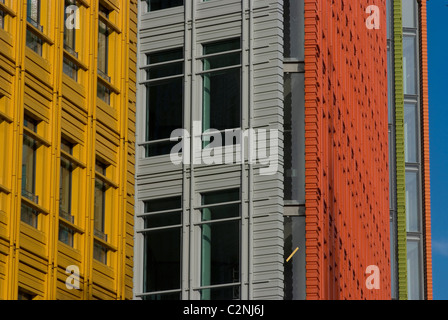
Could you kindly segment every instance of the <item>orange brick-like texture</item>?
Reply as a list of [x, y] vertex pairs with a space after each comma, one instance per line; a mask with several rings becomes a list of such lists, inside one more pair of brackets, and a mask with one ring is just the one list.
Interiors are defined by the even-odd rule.
[[[305, 0], [305, 104], [306, 180], [306, 299], [390, 299], [390, 249], [388, 151], [387, 82], [386, 0]], [[366, 28], [366, 7], [374, 4], [380, 8], [380, 30]], [[379, 266], [379, 289], [368, 289], [366, 285], [366, 268], [371, 265]]]
[[425, 298], [429, 300], [433, 300], [432, 270], [431, 230], [430, 185], [430, 171], [429, 138], [429, 118], [428, 111], [429, 107], [428, 98], [428, 68], [427, 45], [427, 17], [426, 1], [420, 1], [420, 15], [421, 19], [420, 23], [421, 29], [421, 45], [420, 49], [422, 77], [421, 81], [422, 111], [422, 143], [423, 193], [424, 217], [423, 215], [424, 228], [425, 270]]

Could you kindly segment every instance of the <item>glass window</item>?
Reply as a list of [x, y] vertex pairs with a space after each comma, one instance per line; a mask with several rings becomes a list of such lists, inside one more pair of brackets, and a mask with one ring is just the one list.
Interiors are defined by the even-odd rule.
[[[203, 103], [202, 118], [203, 132], [209, 129], [215, 129], [221, 131], [228, 129], [233, 129], [241, 127], [241, 50], [240, 38], [207, 44], [203, 45], [203, 54], [207, 57], [202, 58], [203, 70], [208, 72], [203, 73]], [[211, 137], [203, 136], [204, 146], [211, 142]], [[224, 134], [221, 141], [225, 141]]]
[[240, 285], [231, 285], [240, 282], [240, 203], [225, 204], [228, 202], [239, 201], [240, 197], [239, 193], [239, 189], [225, 191], [206, 193], [202, 195], [202, 204], [204, 208], [201, 209], [201, 248], [201, 286], [211, 286], [229, 284], [224, 288], [204, 288], [200, 290], [202, 300], [240, 299]]
[[[22, 169], [22, 195], [28, 199], [32, 201], [37, 203], [38, 199], [35, 193], [35, 187], [36, 165], [36, 154], [38, 146], [36, 141], [30, 136], [25, 133], [24, 132], [23, 139]], [[37, 128], [37, 121], [25, 116], [24, 122], [24, 126], [34, 132], [36, 132]]]
[[105, 23], [100, 20], [98, 25], [99, 29], [98, 34], [98, 70], [100, 74], [101, 72], [100, 76], [106, 75], [107, 77], [108, 71], [108, 57], [109, 37], [110, 31], [108, 27]]
[[64, 48], [76, 57], [77, 57], [76, 46], [76, 29], [74, 28], [67, 28], [67, 24], [66, 22], [69, 16], [74, 14], [75, 12], [69, 9], [69, 7], [73, 6], [72, 0], [65, 0], [64, 15]]
[[[285, 216], [284, 219], [284, 279], [285, 283], [284, 288], [284, 300], [306, 300], [306, 271], [304, 267], [305, 265], [305, 250], [301, 250], [305, 247], [306, 238], [305, 240], [305, 215], [299, 216]], [[288, 262], [286, 261], [289, 257], [297, 248], [300, 248]]]
[[65, 57], [63, 59], [63, 71], [64, 73], [75, 81], [77, 81], [78, 77], [78, 66], [70, 60]]
[[69, 246], [72, 247], [74, 246], [74, 237], [75, 231], [70, 228], [66, 226], [63, 224], [59, 223], [59, 232], [58, 237], [59, 241], [60, 241]]
[[95, 190], [94, 213], [94, 225], [95, 235], [103, 239], [106, 239], [106, 235], [104, 234], [105, 230], [105, 208], [106, 188], [106, 184], [99, 179], [95, 179]]
[[390, 240], [390, 250], [391, 272], [391, 293], [392, 299], [396, 299], [398, 298], [397, 293], [397, 266], [396, 245], [396, 236], [395, 225], [393, 220], [391, 220], [390, 223], [390, 231], [391, 235]]
[[4, 29], [4, 22], [5, 16], [4, 12], [0, 10], [0, 28]]
[[407, 240], [407, 270], [408, 276], [407, 274], [408, 286], [408, 300], [418, 300], [422, 298], [422, 290], [421, 281], [422, 279], [420, 263], [420, 245], [419, 241], [415, 241]]
[[404, 94], [417, 94], [417, 72], [416, 49], [416, 36], [403, 36], [403, 61], [404, 83]]
[[39, 213], [34, 209], [22, 203], [21, 208], [21, 221], [35, 228], [38, 228], [38, 215]]
[[[106, 193], [109, 186], [102, 180], [96, 177], [95, 182], [94, 207], [94, 231], [95, 235], [107, 242], [107, 236], [105, 233], [105, 224], [106, 202]], [[95, 166], [96, 172], [104, 176], [106, 175], [106, 171], [107, 165], [97, 160]]]
[[183, 0], [145, 0], [147, 4], [147, 10], [148, 12], [153, 11], [179, 6], [183, 6]]
[[[74, 218], [72, 215], [72, 178], [74, 167], [72, 163], [68, 160], [62, 157], [61, 159], [60, 178], [60, 195], [59, 216], [66, 221], [74, 224]], [[75, 232], [69, 227], [60, 222], [59, 225], [59, 241], [73, 247], [74, 240], [74, 236]], [[65, 140], [62, 140], [61, 145], [61, 150], [66, 152], [72, 156], [73, 150], [73, 144]]]
[[393, 67], [392, 50], [389, 45], [388, 47], [387, 56], [387, 70], [388, 92], [388, 119], [389, 123], [394, 123], [394, 112], [395, 110], [394, 105], [395, 107], [394, 98], [394, 81], [393, 77], [394, 73]]
[[392, 15], [393, 11], [392, 4], [393, 0], [387, 0], [386, 3], [386, 8], [387, 26], [387, 39], [392, 39], [393, 22]]
[[284, 57], [292, 59], [302, 61], [304, 60], [304, 4], [303, 0], [284, 0]]
[[147, 55], [147, 61], [148, 67], [146, 70], [147, 77], [146, 90], [146, 141], [150, 143], [145, 146], [145, 153], [146, 157], [162, 155], [170, 153], [172, 148], [178, 142], [171, 142], [169, 138], [174, 130], [183, 128], [183, 74], [184, 70], [183, 53], [183, 48], [153, 53]]
[[420, 230], [419, 208], [418, 189], [419, 191], [418, 182], [418, 172], [412, 171], [407, 171], [405, 175], [406, 185], [406, 214], [407, 232], [419, 232]]
[[40, 0], [27, 0], [27, 21], [37, 28], [40, 29]]
[[99, 243], [100, 242], [94, 241], [93, 255], [94, 259], [102, 263], [107, 265], [107, 263], [108, 249], [104, 246]]
[[405, 152], [405, 162], [409, 162], [414, 163], [418, 162], [418, 140], [417, 135], [419, 128], [417, 127], [418, 119], [417, 108], [415, 103], [404, 103], [404, 130]]
[[[113, 30], [106, 25], [101, 19], [98, 22], [98, 75], [110, 83], [110, 78], [108, 74], [109, 72], [109, 36]], [[109, 17], [109, 10], [103, 6], [100, 5], [99, 12], [107, 18]]]
[[284, 105], [284, 199], [303, 204], [305, 203], [305, 136], [304, 91], [304, 73], [290, 73], [285, 75], [284, 96], [285, 94]]
[[[144, 203], [145, 212], [144, 221], [144, 288], [144, 293], [159, 292], [156, 294], [145, 296], [145, 300], [180, 300], [181, 276], [182, 218], [181, 197], [172, 197], [163, 199], [151, 200]], [[179, 292], [159, 293], [167, 290], [179, 290]]]
[[36, 295], [25, 291], [19, 288], [18, 295], [18, 300], [33, 300], [36, 296]]
[[415, 0], [402, 0], [402, 5], [403, 23], [403, 27], [411, 28], [415, 28], [416, 26], [416, 15], [417, 1]]
[[[95, 181], [94, 204], [94, 235], [107, 243], [108, 239], [106, 232], [106, 193], [109, 185], [102, 180], [96, 177]], [[99, 242], [100, 241], [94, 240], [94, 250], [93, 255], [94, 259], [106, 265], [108, 260], [107, 261], [108, 253], [109, 249]], [[97, 160], [95, 166], [96, 172], [104, 176], [105, 176], [108, 165]]]
[[39, 55], [42, 56], [42, 46], [43, 44], [42, 39], [37, 36], [33, 33], [31, 31], [27, 30], [26, 33], [26, 45], [32, 50]]
[[108, 104], [110, 104], [111, 99], [110, 101], [111, 90], [106, 86], [99, 81], [97, 83], [97, 97], [101, 99], [103, 101]]

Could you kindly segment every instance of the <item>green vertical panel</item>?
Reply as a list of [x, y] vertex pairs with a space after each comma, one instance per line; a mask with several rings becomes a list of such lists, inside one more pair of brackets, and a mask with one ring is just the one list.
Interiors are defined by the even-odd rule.
[[397, 190], [396, 194], [397, 198], [397, 236], [398, 276], [398, 295], [400, 300], [407, 300], [407, 268], [406, 227], [405, 180], [405, 162], [404, 139], [404, 98], [403, 75], [403, 42], [402, 19], [402, 0], [394, 0], [393, 4], [394, 38], [395, 98], [395, 123], [396, 133], [395, 137], [396, 155], [396, 186]]

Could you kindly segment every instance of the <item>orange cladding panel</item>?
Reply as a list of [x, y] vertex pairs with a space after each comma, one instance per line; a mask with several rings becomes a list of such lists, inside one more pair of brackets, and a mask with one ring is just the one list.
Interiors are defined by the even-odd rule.
[[[390, 299], [390, 257], [388, 137], [386, 7], [386, 0], [353, 1], [305, 0], [305, 83], [306, 167], [306, 255], [307, 299]], [[369, 5], [375, 5], [379, 10], [380, 29], [369, 29], [365, 20], [375, 12], [369, 14], [365, 11]], [[378, 267], [376, 284], [380, 289], [369, 289], [366, 284], [368, 266]]]

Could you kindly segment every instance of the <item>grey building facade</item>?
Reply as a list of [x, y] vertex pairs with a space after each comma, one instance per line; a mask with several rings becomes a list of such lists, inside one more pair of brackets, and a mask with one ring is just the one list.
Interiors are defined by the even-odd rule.
[[[298, 252], [284, 269], [285, 256], [304, 241], [304, 191], [298, 178], [304, 169], [302, 149], [289, 150], [290, 157], [283, 157], [283, 141], [300, 140], [302, 127], [295, 123], [284, 123], [284, 110], [296, 115], [303, 114], [299, 109], [303, 102], [303, 48], [298, 43], [304, 39], [299, 27], [303, 19], [303, 1], [285, 1], [286, 11], [282, 0], [215, 0], [211, 1], [143, 1], [139, 2], [137, 130], [137, 139], [134, 292], [135, 299], [263, 299], [304, 298], [304, 268], [293, 270], [301, 261], [304, 266], [304, 250]], [[285, 287], [285, 278], [296, 279], [295, 286]], [[291, 109], [292, 100], [301, 102]], [[289, 29], [285, 33], [285, 54], [284, 49], [284, 26]], [[288, 37], [297, 37], [291, 44]], [[284, 100], [291, 104], [284, 108]], [[284, 87], [284, 70], [287, 74]]]

